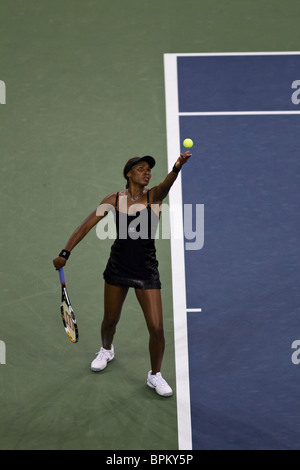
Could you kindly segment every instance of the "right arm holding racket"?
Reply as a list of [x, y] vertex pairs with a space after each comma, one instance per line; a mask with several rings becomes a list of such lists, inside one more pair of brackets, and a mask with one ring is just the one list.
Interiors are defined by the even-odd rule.
[[70, 300], [66, 286], [64, 271], [63, 267], [64, 267], [72, 249], [84, 238], [94, 225], [107, 215], [110, 205], [111, 195], [104, 199], [100, 205], [101, 209], [101, 215], [96, 215], [99, 214], [98, 208], [89, 215], [72, 234], [64, 249], [61, 252], [53, 261], [54, 266], [59, 272], [59, 276], [62, 289], [61, 300], [61, 306], [60, 311], [63, 324], [66, 334], [73, 343], [77, 343], [79, 337], [77, 321]]
[[[108, 211], [103, 210], [103, 215], [97, 215], [98, 211], [96, 209], [78, 226], [69, 239], [65, 247], [61, 252], [58, 257], [54, 258], [53, 261], [54, 267], [58, 270], [65, 266], [67, 260], [72, 250], [88, 233], [101, 219], [107, 215]], [[115, 193], [113, 193], [108, 196], [104, 198], [100, 205], [102, 205], [105, 209], [105, 204], [108, 207], [114, 205]]]

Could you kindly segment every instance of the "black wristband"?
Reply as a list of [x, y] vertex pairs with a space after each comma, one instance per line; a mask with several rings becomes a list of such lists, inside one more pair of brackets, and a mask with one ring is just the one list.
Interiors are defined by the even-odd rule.
[[67, 261], [71, 253], [67, 250], [65, 249], [63, 250], [59, 253], [59, 257], [62, 257], [66, 259]]
[[173, 172], [177, 174], [180, 172], [181, 168], [180, 166], [179, 170], [175, 165], [175, 163], [172, 169]]

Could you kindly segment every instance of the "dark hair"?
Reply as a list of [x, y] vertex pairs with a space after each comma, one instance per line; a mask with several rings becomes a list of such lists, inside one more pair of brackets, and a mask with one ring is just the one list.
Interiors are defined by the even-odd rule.
[[[130, 188], [129, 187], [129, 177], [128, 179], [127, 174], [130, 170], [133, 165], [132, 166], [132, 162], [134, 164], [136, 160], [138, 163], [139, 157], [132, 157], [134, 158], [130, 158], [125, 165], [123, 170], [123, 174], [127, 182], [126, 183], [126, 189]], [[128, 170], [126, 169], [129, 168]]]

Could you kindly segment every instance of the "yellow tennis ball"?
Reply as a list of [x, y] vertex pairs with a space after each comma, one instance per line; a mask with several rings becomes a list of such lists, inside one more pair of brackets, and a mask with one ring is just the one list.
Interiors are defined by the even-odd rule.
[[190, 138], [186, 138], [183, 142], [184, 147], [189, 148], [191, 148], [193, 146], [193, 142]]

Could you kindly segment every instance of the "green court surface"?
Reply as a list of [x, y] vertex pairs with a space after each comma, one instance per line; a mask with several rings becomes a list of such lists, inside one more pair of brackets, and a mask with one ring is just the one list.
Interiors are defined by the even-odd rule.
[[0, 449], [157, 450], [178, 450], [170, 241], [159, 239], [156, 243], [161, 274], [166, 340], [166, 349], [162, 372], [175, 391], [172, 398], [161, 398], [146, 386], [146, 377], [150, 368], [146, 325], [133, 291], [128, 294], [114, 342], [116, 358], [100, 375], [90, 372], [90, 363], [100, 346], [100, 325], [103, 309], [103, 272], [113, 240], [98, 240], [95, 228], [74, 250], [65, 269], [70, 297], [78, 319], [80, 339], [78, 344], [71, 344], [65, 335], [59, 315], [60, 283], [52, 263], [72, 232], [108, 193], [125, 188], [122, 170], [125, 162], [134, 155], [153, 155], [157, 161], [151, 185], [160, 183], [167, 171], [163, 53], [275, 51], [299, 51], [299, 22], [300, 6], [298, 0], [223, 0], [2, 0], [0, 6], [0, 79], [6, 83], [6, 104], [0, 106], [1, 280], [0, 339], [6, 345], [6, 364], [0, 364]]

